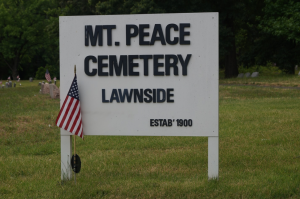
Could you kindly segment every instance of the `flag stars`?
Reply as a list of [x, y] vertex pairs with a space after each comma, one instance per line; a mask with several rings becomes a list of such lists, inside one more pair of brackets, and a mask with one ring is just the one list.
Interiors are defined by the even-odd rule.
[[78, 100], [79, 100], [79, 95], [77, 83], [77, 77], [75, 77], [73, 81], [68, 94], [69, 96], [74, 98]]

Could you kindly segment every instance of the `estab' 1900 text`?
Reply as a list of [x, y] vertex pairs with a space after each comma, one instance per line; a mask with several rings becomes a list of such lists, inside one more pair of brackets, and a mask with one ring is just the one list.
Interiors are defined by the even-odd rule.
[[175, 119], [177, 120], [173, 119], [150, 119], [150, 126], [157, 127], [159, 126], [162, 127], [164, 126], [171, 127], [173, 123], [174, 122], [176, 121], [177, 126], [182, 127], [191, 127], [193, 123], [192, 120], [193, 119]]

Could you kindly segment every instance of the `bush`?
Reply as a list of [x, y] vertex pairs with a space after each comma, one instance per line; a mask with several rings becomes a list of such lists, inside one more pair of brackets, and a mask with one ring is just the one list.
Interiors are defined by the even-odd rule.
[[247, 68], [243, 66], [244, 65], [239, 66], [239, 72], [241, 73], [245, 73], [249, 72], [251, 73], [255, 72], [259, 72], [260, 75], [265, 76], [273, 76], [283, 74], [283, 71], [279, 69], [279, 67], [278, 66], [274, 66], [271, 62], [268, 62], [266, 66], [259, 65], [255, 65], [251, 67]]
[[45, 79], [45, 75], [46, 69], [43, 67], [39, 67], [36, 73], [35, 79]]
[[45, 79], [46, 68], [47, 70], [48, 68], [48, 70], [50, 74], [52, 80], [55, 76], [58, 80], [59, 78], [59, 68], [54, 66], [47, 65], [44, 67], [39, 67], [36, 73], [36, 74], [35, 78], [38, 79]]

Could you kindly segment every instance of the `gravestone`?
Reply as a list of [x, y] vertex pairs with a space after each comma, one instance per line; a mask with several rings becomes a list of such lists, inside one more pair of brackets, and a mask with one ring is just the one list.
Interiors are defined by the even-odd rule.
[[50, 94], [50, 88], [48, 83], [44, 84], [42, 84], [41, 87], [41, 94]]
[[39, 81], [38, 86], [41, 86], [42, 83], [40, 82]]
[[4, 88], [4, 85], [2, 85], [2, 88]]
[[244, 73], [239, 73], [241, 74], [237, 74], [239, 75], [236, 77], [241, 78], [244, 76]]
[[44, 83], [42, 83], [41, 86], [40, 93], [43, 94], [42, 92], [44, 88]]
[[298, 65], [295, 65], [295, 74], [298, 74], [299, 72], [299, 70]]
[[14, 83], [14, 87], [16, 87], [16, 83]]
[[245, 73], [244, 77], [250, 77], [251, 74], [248, 72], [246, 73]]
[[56, 79], [54, 82], [56, 86]]
[[42, 81], [43, 84], [46, 84], [44, 83], [46, 82]]
[[7, 81], [5, 84], [6, 89], [7, 88], [9, 87], [9, 83]]
[[9, 81], [8, 86], [9, 87], [11, 88], [12, 87], [12, 83], [13, 82]]
[[299, 70], [298, 76], [300, 76], [300, 72]]
[[50, 89], [50, 95], [52, 99], [60, 98], [60, 91], [59, 87], [58, 89], [56, 85], [52, 84], [49, 85]]
[[258, 77], [259, 76], [259, 72], [253, 72], [251, 76], [252, 77]]
[[29, 81], [32, 82], [33, 80], [32, 76], [31, 78], [30, 76]]

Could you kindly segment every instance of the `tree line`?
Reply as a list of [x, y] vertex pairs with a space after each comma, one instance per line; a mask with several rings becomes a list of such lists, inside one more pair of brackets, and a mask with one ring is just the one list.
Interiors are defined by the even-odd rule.
[[225, 69], [225, 78], [237, 77], [239, 66], [248, 67], [255, 65], [265, 65], [271, 62], [287, 73], [293, 73], [295, 65], [299, 64], [300, 18], [300, 2], [295, 0], [212, 0], [100, 0], [0, 0], [0, 79], [5, 79], [9, 76], [16, 80], [17, 75], [24, 79], [43, 76], [47, 67], [52, 76], [59, 78], [59, 16], [90, 15], [139, 14], [162, 13], [219, 12], [219, 65], [221, 69]]

